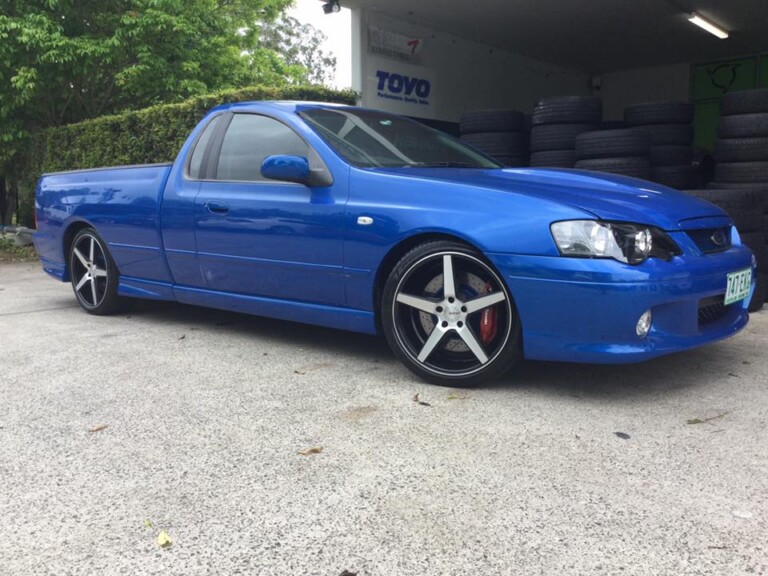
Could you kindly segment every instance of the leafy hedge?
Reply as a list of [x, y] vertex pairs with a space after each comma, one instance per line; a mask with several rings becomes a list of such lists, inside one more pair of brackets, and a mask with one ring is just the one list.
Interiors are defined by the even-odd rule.
[[256, 87], [232, 90], [193, 98], [182, 103], [155, 106], [45, 130], [33, 135], [15, 164], [13, 176], [19, 186], [19, 223], [32, 227], [34, 219], [34, 187], [41, 174], [48, 172], [109, 166], [165, 162], [174, 160], [180, 148], [192, 130], [209, 109], [224, 103], [257, 100], [291, 100], [332, 102], [354, 104], [357, 95], [351, 90], [338, 91], [316, 86]]

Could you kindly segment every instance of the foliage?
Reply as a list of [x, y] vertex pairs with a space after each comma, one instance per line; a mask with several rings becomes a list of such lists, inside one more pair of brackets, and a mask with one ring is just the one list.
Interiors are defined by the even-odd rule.
[[30, 226], [33, 220], [34, 186], [41, 173], [106, 166], [151, 163], [173, 161], [188, 135], [208, 110], [222, 103], [253, 100], [310, 100], [355, 104], [356, 94], [350, 90], [338, 91], [316, 86], [283, 86], [279, 87], [253, 87], [192, 98], [183, 103], [162, 105], [48, 129], [35, 134], [28, 142], [16, 165], [16, 171], [20, 192], [20, 223]]
[[283, 14], [279, 19], [263, 24], [261, 37], [264, 48], [280, 54], [283, 59], [291, 68], [294, 72], [294, 76], [300, 83], [328, 85], [334, 79], [336, 67], [336, 57], [331, 53], [327, 53], [319, 47], [327, 39], [326, 35], [309, 24], [303, 24], [295, 18]]
[[33, 261], [37, 259], [37, 254], [34, 246], [16, 246], [11, 236], [0, 235], [0, 263], [27, 262]]
[[222, 89], [264, 83], [285, 83], [292, 75], [291, 69], [275, 54], [260, 47], [259, 29], [252, 24], [271, 20], [290, 4], [292, 0], [0, 0], [0, 171], [0, 175], [6, 172], [8, 163], [27, 133], [37, 128], [61, 125], [128, 109], [176, 101]]

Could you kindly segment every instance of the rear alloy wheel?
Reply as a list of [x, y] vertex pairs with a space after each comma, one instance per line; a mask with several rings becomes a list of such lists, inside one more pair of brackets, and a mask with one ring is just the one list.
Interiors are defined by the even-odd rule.
[[520, 356], [520, 322], [514, 304], [502, 279], [475, 251], [456, 243], [440, 241], [420, 245], [403, 257], [388, 278], [383, 295], [382, 323], [387, 340], [395, 353], [408, 368], [426, 380], [441, 385], [471, 385], [492, 380], [507, 371]]
[[122, 307], [125, 300], [117, 295], [118, 275], [117, 269], [102, 240], [93, 228], [85, 228], [78, 232], [73, 240], [70, 252], [70, 275], [74, 293], [81, 307], [91, 314], [100, 315], [106, 315], [116, 312]]

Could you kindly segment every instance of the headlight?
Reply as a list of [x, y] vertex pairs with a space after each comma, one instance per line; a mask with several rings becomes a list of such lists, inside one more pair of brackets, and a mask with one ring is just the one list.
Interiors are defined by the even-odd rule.
[[560, 253], [565, 256], [596, 258], [611, 258], [629, 264], [638, 264], [652, 256], [666, 260], [681, 252], [671, 238], [658, 228], [635, 224], [582, 220], [557, 222], [551, 225], [551, 230]]

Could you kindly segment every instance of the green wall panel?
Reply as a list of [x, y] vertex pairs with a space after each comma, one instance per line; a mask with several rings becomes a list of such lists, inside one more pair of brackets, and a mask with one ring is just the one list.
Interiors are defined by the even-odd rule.
[[695, 101], [711, 98], [720, 98], [725, 92], [750, 89], [755, 87], [755, 80], [758, 61], [754, 58], [739, 60], [700, 65], [696, 66], [694, 70], [693, 95]]
[[719, 100], [709, 100], [695, 103], [694, 123], [695, 131], [694, 146], [711, 151], [713, 149], [717, 134], [718, 121], [720, 116], [720, 104]]

